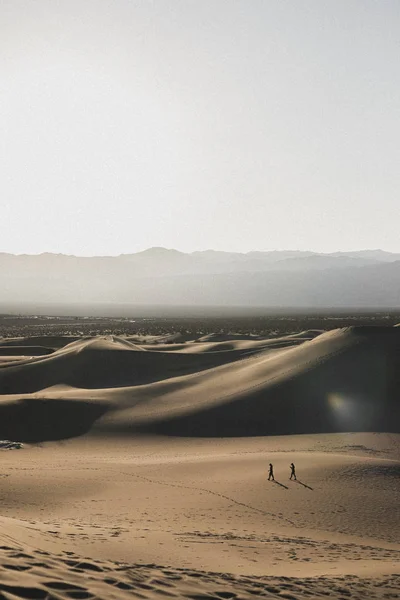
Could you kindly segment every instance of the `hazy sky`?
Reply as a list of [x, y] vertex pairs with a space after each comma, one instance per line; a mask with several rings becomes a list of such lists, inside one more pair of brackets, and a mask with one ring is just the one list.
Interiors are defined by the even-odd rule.
[[57, 252], [88, 255], [134, 252], [154, 245], [188, 251], [211, 248], [232, 251], [299, 249], [326, 251], [377, 248], [400, 252], [400, 0], [0, 0], [0, 251], [20, 253]]

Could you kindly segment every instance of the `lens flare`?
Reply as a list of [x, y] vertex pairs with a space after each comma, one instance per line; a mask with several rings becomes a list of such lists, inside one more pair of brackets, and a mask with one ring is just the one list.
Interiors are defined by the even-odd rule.
[[345, 412], [347, 403], [343, 396], [339, 394], [335, 393], [330, 393], [328, 396], [328, 402], [331, 408], [336, 412]]
[[373, 399], [363, 396], [354, 397], [335, 392], [328, 394], [327, 401], [334, 419], [340, 430], [357, 431], [367, 430], [376, 417], [377, 413], [376, 403], [373, 402]]
[[357, 409], [357, 403], [354, 399], [346, 397], [338, 393], [330, 393], [328, 396], [328, 403], [337, 421], [343, 426], [350, 426], [357, 417], [358, 410]]

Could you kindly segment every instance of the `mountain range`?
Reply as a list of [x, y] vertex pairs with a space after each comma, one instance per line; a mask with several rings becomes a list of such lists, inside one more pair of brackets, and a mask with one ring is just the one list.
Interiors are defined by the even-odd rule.
[[195, 306], [241, 306], [273, 308], [297, 307], [302, 308], [396, 308], [400, 306], [400, 254], [371, 250], [325, 254], [305, 251], [280, 251], [237, 253], [209, 250], [190, 253], [156, 247], [137, 253], [112, 256], [80, 257], [60, 254], [18, 255], [0, 253], [0, 304], [20, 303], [121, 303], [134, 305]]

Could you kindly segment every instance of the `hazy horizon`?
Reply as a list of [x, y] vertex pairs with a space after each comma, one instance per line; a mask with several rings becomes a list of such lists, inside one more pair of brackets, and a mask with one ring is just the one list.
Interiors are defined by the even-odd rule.
[[45, 250], [41, 252], [11, 252], [0, 250], [0, 254], [8, 254], [16, 256], [39, 256], [42, 254], [49, 254], [69, 256], [73, 256], [79, 258], [103, 258], [107, 257], [116, 258], [126, 255], [133, 254], [138, 254], [156, 250], [156, 251], [177, 252], [184, 254], [209, 253], [241, 254], [243, 255], [255, 253], [269, 254], [278, 253], [291, 253], [296, 254], [309, 253], [315, 255], [328, 256], [338, 254], [348, 255], [362, 253], [384, 253], [396, 255], [400, 253], [395, 251], [390, 251], [383, 248], [364, 248], [342, 249], [337, 249], [330, 252], [321, 252], [308, 248], [301, 250], [292, 248], [270, 249], [252, 249], [245, 251], [238, 251], [227, 249], [201, 248], [197, 250], [189, 251], [185, 251], [175, 247], [168, 248], [163, 246], [158, 246], [154, 246], [144, 247], [134, 251], [121, 253], [109, 254], [84, 254], [60, 252], [56, 252]]
[[300, 4], [282, 0], [228, 0], [96, 1], [0, 0], [0, 120], [3, 141], [0, 145], [2, 214], [0, 225], [0, 251], [20, 254], [50, 252], [85, 256], [130, 254], [155, 245], [190, 252], [209, 248], [237, 252], [292, 249], [320, 252], [373, 248], [400, 252], [398, 230], [400, 76], [397, 68], [400, 4], [392, 0], [380, 4], [371, 0], [308, 0]]

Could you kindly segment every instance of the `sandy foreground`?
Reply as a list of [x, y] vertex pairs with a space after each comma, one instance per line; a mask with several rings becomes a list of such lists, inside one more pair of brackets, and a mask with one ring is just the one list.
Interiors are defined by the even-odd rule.
[[[400, 405], [398, 395], [400, 380], [400, 328], [349, 328], [326, 333], [312, 331], [297, 335], [265, 340], [244, 336], [220, 339], [215, 335], [184, 343], [148, 345], [112, 336], [90, 339], [21, 338], [0, 340], [0, 439], [24, 442], [20, 450], [0, 449], [0, 598], [190, 598], [194, 600], [233, 598], [400, 598]], [[296, 462], [298, 481], [289, 481], [290, 462]], [[275, 482], [267, 480], [269, 462], [274, 464]]]
[[[238, 439], [200, 440], [140, 437], [133, 440], [101, 437], [30, 446], [14, 451], [1, 451], [2, 473], [0, 480], [1, 517], [0, 588], [4, 598], [145, 598], [180, 597], [198, 599], [268, 597], [303, 598], [329, 595], [336, 598], [396, 598], [400, 592], [400, 463], [399, 458], [400, 436], [392, 434], [335, 434]], [[296, 459], [298, 482], [289, 481], [289, 463]], [[267, 481], [267, 463], [274, 463], [276, 483]]]

